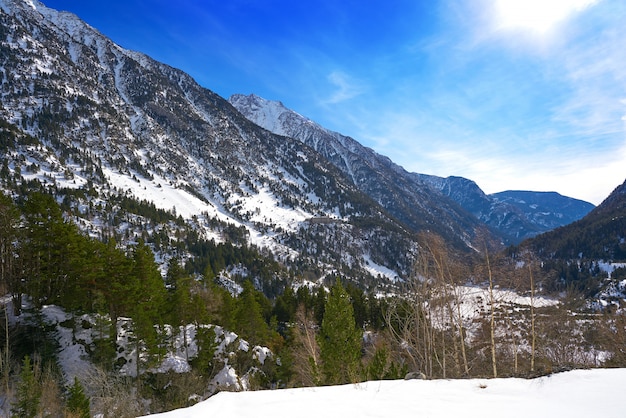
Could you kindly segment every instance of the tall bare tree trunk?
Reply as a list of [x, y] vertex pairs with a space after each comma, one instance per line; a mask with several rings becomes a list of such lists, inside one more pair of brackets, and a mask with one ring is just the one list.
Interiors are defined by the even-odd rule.
[[469, 368], [465, 346], [465, 332], [463, 322], [463, 318], [461, 308], [461, 300], [462, 296], [458, 294], [459, 290], [458, 287], [455, 291], [456, 304], [457, 310], [457, 323], [460, 342], [461, 352], [465, 377], [469, 375]]
[[4, 305], [5, 321], [5, 348], [2, 361], [3, 363], [3, 378], [5, 385], [6, 383], [5, 393], [9, 395], [10, 385], [10, 346], [9, 323], [8, 302]]
[[496, 378], [497, 376], [496, 348], [495, 335], [495, 307], [493, 291], [493, 280], [488, 250], [485, 248], [486, 254], [486, 259], [488, 272], [489, 284], [490, 311], [490, 331], [491, 349], [492, 359], [493, 377]]
[[535, 324], [534, 299], [535, 293], [534, 282], [534, 278], [532, 273], [532, 269], [530, 263], [529, 264], [530, 285], [531, 291], [530, 316], [531, 316], [531, 365], [530, 363], [531, 372], [534, 372], [535, 368], [535, 360], [536, 338]]

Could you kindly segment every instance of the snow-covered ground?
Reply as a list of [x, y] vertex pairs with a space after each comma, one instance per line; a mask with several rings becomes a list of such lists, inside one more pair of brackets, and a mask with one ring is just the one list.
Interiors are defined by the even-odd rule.
[[[97, 317], [93, 315], [83, 315], [76, 318], [56, 305], [43, 306], [42, 313], [45, 324], [56, 328], [55, 332], [59, 347], [57, 354], [63, 376], [67, 385], [71, 385], [75, 376], [82, 380], [95, 373], [95, 365], [90, 361], [85, 347], [91, 345], [98, 336]], [[241, 351], [250, 352], [251, 358], [255, 360], [258, 367], [262, 366], [268, 358], [272, 358], [273, 354], [267, 347], [251, 345], [236, 334], [216, 325], [200, 325], [201, 328], [212, 329], [215, 334], [215, 359], [223, 361], [223, 368], [209, 384], [209, 392], [213, 393], [218, 387], [233, 390], [248, 390], [250, 373], [243, 376], [238, 376], [233, 366], [229, 364], [229, 358], [236, 352]], [[196, 336], [198, 329], [196, 325], [191, 324], [184, 327], [173, 327], [165, 324], [165, 329], [170, 338], [171, 344], [160, 365], [151, 369], [163, 373], [171, 371], [179, 374], [192, 370], [188, 360], [197, 357], [198, 347]], [[133, 361], [136, 357], [135, 344], [131, 343], [134, 338], [132, 331], [132, 320], [120, 317], [117, 328], [118, 360], [123, 358], [124, 365], [119, 369], [122, 375], [136, 376], [136, 365]], [[5, 304], [10, 307], [12, 302], [9, 297], [0, 299], [0, 304]], [[12, 324], [19, 319], [10, 317]], [[25, 314], [23, 320], [28, 320], [29, 314]], [[142, 359], [145, 353], [141, 353]]]
[[[480, 317], [490, 310], [489, 300], [490, 301], [489, 289], [484, 287], [476, 286], [458, 286], [454, 291], [456, 296], [462, 301], [461, 311], [464, 319], [475, 319]], [[532, 300], [530, 296], [523, 296], [513, 290], [496, 288], [493, 292], [494, 305], [499, 306], [528, 306], [534, 305], [535, 308], [539, 308], [558, 305], [559, 301], [553, 298], [541, 296], [535, 296]]]
[[192, 407], [150, 416], [162, 418], [194, 418], [214, 416], [245, 417], [297, 417], [301, 418], [340, 417], [407, 417], [416, 418], [461, 417], [465, 418], [514, 417], [532, 418], [545, 417], [589, 418], [593, 417], [614, 418], [626, 416], [626, 408], [623, 401], [623, 389], [626, 382], [626, 369], [596, 369], [572, 371], [530, 380], [515, 378], [497, 379], [376, 381], [343, 386], [232, 393], [222, 392]]

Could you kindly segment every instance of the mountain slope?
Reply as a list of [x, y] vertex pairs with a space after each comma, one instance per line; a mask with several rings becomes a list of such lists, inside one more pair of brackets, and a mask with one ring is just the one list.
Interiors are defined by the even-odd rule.
[[15, 195], [30, 181], [42, 183], [60, 197], [59, 190], [79, 190], [68, 198], [75, 215], [98, 234], [107, 228], [122, 236], [128, 234], [108, 221], [112, 215], [100, 212], [99, 219], [88, 219], [100, 207], [108, 207], [115, 195], [153, 202], [157, 207], [181, 216], [208, 239], [226, 240], [224, 233], [214, 231], [216, 221], [244, 229], [246, 241], [265, 249], [282, 261], [315, 266], [323, 271], [351, 271], [359, 278], [381, 266], [403, 275], [411, 268], [410, 256], [415, 245], [403, 226], [387, 214], [385, 210], [354, 187], [346, 177], [311, 148], [297, 141], [272, 134], [247, 120], [224, 99], [197, 84], [190, 76], [144, 55], [121, 48], [72, 14], [57, 12], [36, 1], [0, 0], [0, 71], [2, 79], [0, 118], [5, 122], [8, 138], [4, 146], [2, 187]]
[[523, 213], [526, 219], [530, 220], [532, 224], [538, 226], [543, 232], [572, 223], [582, 218], [596, 207], [590, 203], [584, 201], [563, 196], [555, 192], [513, 191], [505, 191], [489, 195], [492, 200], [499, 203], [508, 203], [520, 209]]
[[[513, 195], [500, 194], [487, 195], [471, 180], [453, 176], [446, 178], [409, 172], [351, 138], [329, 130], [285, 107], [282, 103], [264, 99], [254, 95], [233, 95], [228, 99], [239, 111], [252, 121], [274, 133], [298, 139], [317, 150], [352, 180], [354, 184], [397, 217], [416, 230], [427, 229], [436, 229], [438, 233], [449, 238], [455, 234], [451, 230], [463, 232], [465, 241], [471, 242], [480, 229], [483, 236], [487, 235], [485, 225], [507, 244], [517, 243], [524, 239], [577, 220], [594, 207], [587, 203], [564, 197], [551, 199], [540, 204], [533, 203], [525, 205]], [[539, 199], [539, 192], [534, 199]]]
[[613, 261], [626, 262], [626, 181], [613, 191], [601, 204], [580, 220], [569, 225], [554, 230], [532, 239], [522, 245], [533, 249], [544, 257], [568, 260], [580, 259]]
[[594, 206], [587, 202], [563, 196], [554, 192], [508, 191], [487, 195], [478, 186], [475, 182], [461, 177], [452, 176], [445, 178], [421, 174], [416, 174], [423, 181], [452, 199], [483, 222], [498, 231], [503, 237], [506, 243], [513, 244], [518, 243], [525, 239], [578, 220], [588, 213]]
[[360, 144], [352, 138], [327, 130], [314, 122], [284, 107], [282, 103], [269, 101], [254, 95], [232, 95], [229, 100], [240, 112], [253, 122], [274, 133], [297, 139], [310, 146], [320, 153], [347, 176], [358, 188], [384, 207], [391, 214], [406, 224], [414, 231], [433, 230], [460, 248], [467, 248], [473, 242], [486, 237], [495, 238], [487, 228], [457, 204], [422, 182], [420, 178], [408, 172], [387, 158]]

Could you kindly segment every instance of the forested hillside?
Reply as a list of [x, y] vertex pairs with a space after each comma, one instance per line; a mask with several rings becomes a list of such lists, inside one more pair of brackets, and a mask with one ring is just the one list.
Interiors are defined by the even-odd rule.
[[608, 260], [618, 262], [626, 262], [626, 182], [618, 187], [595, 209], [582, 219], [572, 224], [547, 233], [529, 242], [532, 247], [539, 253], [548, 257], [569, 259], [580, 258], [585, 259]]
[[[395, 166], [353, 155], [353, 175], [379, 171], [387, 176], [375, 184], [357, 181], [316, 149], [292, 137], [276, 135], [252, 123], [220, 96], [198, 85], [189, 75], [119, 46], [71, 14], [54, 11], [35, 0], [0, 0], [0, 414], [19, 417], [136, 416], [191, 405], [220, 391], [266, 389], [350, 383], [409, 376], [433, 379], [502, 376], [534, 376], [574, 367], [623, 366], [626, 362], [622, 296], [598, 294], [599, 282], [581, 281], [577, 275], [618, 276], [617, 265], [591, 258], [556, 259], [559, 248], [526, 244], [501, 253], [501, 243], [488, 228], [445, 197], [441, 208], [428, 199], [434, 192], [414, 193], [410, 178], [394, 183]], [[624, 208], [618, 195], [590, 214], [589, 229], [571, 239], [594, 248], [598, 240], [622, 252], [623, 233], [607, 221], [620, 218], [609, 207]]]
[[615, 297], [623, 293], [625, 289], [622, 282], [626, 277], [624, 270], [626, 259], [626, 182], [616, 188], [610, 196], [581, 220], [538, 236], [510, 249], [515, 254], [531, 251], [544, 261], [544, 272], [549, 278], [546, 282], [547, 290], [559, 292], [569, 290], [579, 292], [586, 297], [593, 297], [608, 291]]

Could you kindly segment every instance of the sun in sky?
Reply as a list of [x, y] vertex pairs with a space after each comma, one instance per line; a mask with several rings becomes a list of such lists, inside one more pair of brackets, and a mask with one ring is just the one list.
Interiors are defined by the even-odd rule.
[[496, 18], [497, 26], [502, 29], [525, 29], [541, 35], [545, 34], [554, 28], [555, 26], [569, 17], [573, 14], [593, 5], [599, 0], [495, 0]]

